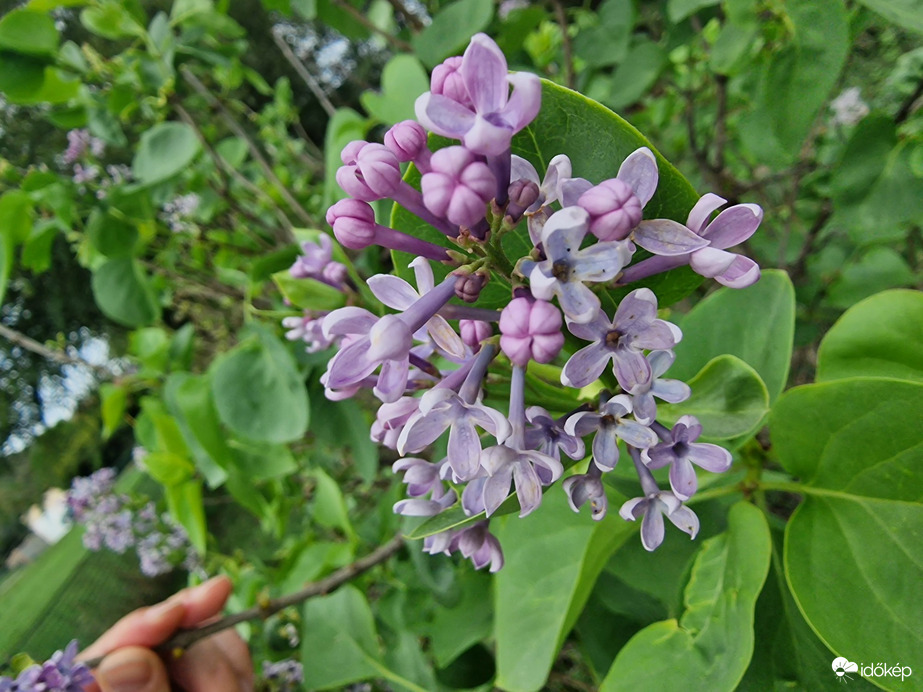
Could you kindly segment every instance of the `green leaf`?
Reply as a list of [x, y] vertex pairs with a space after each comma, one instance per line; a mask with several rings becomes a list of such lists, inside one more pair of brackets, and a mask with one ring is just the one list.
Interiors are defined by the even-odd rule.
[[[786, 470], [804, 483], [791, 489], [806, 496], [786, 528], [785, 567], [791, 591], [812, 628], [832, 651], [853, 660], [884, 662], [912, 661], [923, 646], [923, 635], [918, 625], [923, 617], [923, 603], [916, 595], [917, 585], [923, 581], [923, 476], [919, 472], [923, 459], [919, 420], [923, 405], [923, 384], [884, 378], [853, 378], [799, 387], [783, 394], [770, 416], [773, 450]], [[923, 689], [921, 679], [907, 678], [898, 689]], [[875, 684], [888, 684], [878, 677]]]
[[131, 258], [123, 257], [108, 260], [94, 270], [92, 278], [92, 288], [95, 301], [105, 315], [122, 326], [136, 327], [152, 323], [159, 318], [160, 309], [148, 279], [140, 264]]
[[363, 107], [371, 116], [386, 124], [391, 125], [407, 119], [415, 119], [414, 102], [418, 96], [429, 90], [429, 79], [427, 73], [417, 58], [407, 54], [398, 54], [389, 59], [382, 71], [380, 93], [373, 90], [367, 90], [362, 93], [360, 99]]
[[720, 0], [667, 0], [667, 15], [671, 23], [678, 23], [687, 17], [697, 12], [702, 9], [720, 4]]
[[842, 211], [844, 218], [852, 215], [856, 207], [863, 202], [882, 175], [889, 157], [897, 141], [896, 128], [892, 118], [875, 112], [858, 123], [852, 133], [840, 160], [833, 171], [830, 182], [830, 194], [838, 212]]
[[877, 294], [858, 303], [844, 313], [823, 339], [819, 348], [816, 380], [820, 382], [858, 376], [885, 377], [923, 382], [923, 292], [908, 290], [891, 290]]
[[923, 13], [917, 0], [859, 0], [859, 2], [894, 23], [905, 29], [919, 33], [923, 33]]
[[208, 375], [194, 375], [184, 372], [174, 372], [167, 378], [163, 392], [164, 401], [171, 414], [175, 417], [181, 433], [193, 457], [196, 467], [211, 488], [221, 486], [229, 476], [226, 469], [231, 462], [233, 453], [226, 441], [226, 435], [221, 429], [211, 392], [211, 381]]
[[685, 611], [678, 621], [674, 619], [655, 623], [638, 632], [621, 650], [600, 687], [601, 692], [647, 689], [685, 689], [692, 679], [698, 688], [713, 691], [734, 690], [744, 673], [752, 656], [754, 643], [754, 608], [769, 568], [771, 544], [769, 530], [762, 512], [748, 503], [738, 503], [731, 508], [728, 531], [705, 541], [695, 561], [685, 592]]
[[67, 102], [77, 95], [81, 83], [50, 65], [46, 65], [41, 59], [19, 54], [0, 52], [0, 90], [11, 103], [27, 105], [42, 103], [57, 104]]
[[148, 453], [144, 458], [144, 466], [151, 477], [167, 488], [179, 485], [189, 480], [193, 475], [195, 470], [192, 464], [182, 455], [166, 451], [154, 451]]
[[[51, 267], [51, 254], [53, 242], [62, 229], [57, 219], [47, 219], [36, 224], [30, 236], [23, 245], [21, 256], [22, 266], [35, 274], [39, 274]], [[2, 295], [0, 295], [0, 302], [2, 302]]]
[[756, 370], [765, 384], [772, 402], [776, 399], [786, 384], [793, 345], [795, 317], [795, 293], [790, 279], [783, 270], [766, 270], [756, 284], [744, 289], [721, 288], [697, 304], [679, 322], [684, 338], [675, 348], [676, 360], [666, 377], [687, 380], [692, 377], [711, 359], [722, 354], [730, 354], [738, 357]]
[[[375, 479], [379, 468], [379, 452], [377, 444], [370, 439], [370, 426], [365, 412], [353, 398], [340, 401], [325, 401], [324, 406], [315, 411], [311, 423], [311, 430], [317, 442], [332, 448], [337, 456], [342, 456], [342, 450], [347, 449], [351, 452], [352, 460], [359, 475], [363, 480], [370, 483]], [[317, 383], [311, 391], [311, 396], [323, 397], [322, 386]]]
[[329, 595], [312, 598], [305, 603], [304, 614], [305, 629], [302, 639], [302, 662], [304, 666], [304, 685], [310, 689], [321, 689], [344, 686], [363, 679], [379, 676], [381, 671], [380, 652], [373, 616], [365, 596], [352, 585], [346, 585]]
[[231, 461], [234, 470], [249, 483], [287, 476], [298, 469], [298, 464], [289, 448], [282, 444], [274, 444], [256, 443], [233, 439], [228, 442], [233, 452]]
[[32, 230], [35, 215], [33, 202], [28, 194], [20, 190], [9, 190], [0, 197], [0, 232], [9, 237], [13, 244], [20, 244], [26, 241]]
[[192, 545], [200, 555], [205, 553], [208, 534], [205, 517], [202, 492], [202, 483], [198, 480], [192, 480], [173, 486], [168, 486], [165, 490], [168, 508], [173, 517], [184, 527]]
[[604, 100], [608, 106], [617, 110], [622, 109], [638, 101], [657, 80], [661, 72], [667, 63], [667, 56], [660, 46], [650, 40], [638, 40], [630, 50], [624, 61], [614, 72], [608, 94]]
[[192, 127], [184, 123], [172, 121], [157, 124], [142, 134], [132, 164], [132, 171], [136, 179], [145, 184], [152, 184], [169, 178], [185, 170], [198, 154], [200, 149], [200, 143]]
[[251, 327], [248, 339], [216, 360], [212, 367], [212, 391], [220, 420], [235, 432], [251, 440], [265, 442], [284, 443], [300, 439], [307, 430], [309, 415], [309, 404], [303, 378], [298, 371], [293, 356], [274, 334], [261, 327]]
[[294, 307], [298, 308], [321, 311], [333, 310], [344, 306], [346, 301], [346, 294], [332, 286], [311, 278], [294, 278], [287, 269], [273, 274], [272, 279], [282, 294]]
[[59, 35], [52, 17], [44, 13], [30, 10], [26, 8], [21, 8], [10, 11], [0, 19], [0, 50], [7, 50], [27, 55], [50, 57], [56, 53], [59, 40]]
[[124, 7], [118, 0], [104, 0], [100, 4], [84, 9], [80, 16], [81, 23], [91, 32], [108, 39], [115, 40], [126, 38], [141, 37], [145, 34], [145, 27], [131, 13], [128, 8]]
[[[635, 527], [621, 520], [612, 512], [600, 522], [592, 522], [587, 512], [573, 513], [562, 490], [554, 487], [545, 497], [540, 508], [525, 520], [510, 516], [501, 521], [496, 535], [504, 549], [505, 567], [496, 575], [495, 598], [495, 634], [497, 642], [497, 686], [512, 691], [541, 689], [564, 640], [585, 605], [597, 577], [611, 554], [635, 531]], [[625, 498], [612, 497], [609, 504], [616, 506]]]
[[672, 425], [681, 415], [695, 415], [703, 426], [703, 439], [718, 440], [727, 440], [754, 433], [769, 410], [769, 394], [758, 373], [749, 365], [733, 355], [723, 355], [710, 360], [695, 377], [688, 381], [693, 394], [687, 401], [677, 404], [658, 404], [658, 419]]
[[94, 208], [87, 222], [87, 231], [90, 241], [94, 248], [107, 257], [122, 257], [131, 256], [138, 239], [138, 232], [135, 225], [99, 208]]
[[887, 289], [913, 285], [917, 277], [901, 254], [890, 247], [882, 246], [873, 246], [859, 256], [859, 258], [845, 265], [836, 279], [831, 282], [827, 294], [827, 302], [835, 308], [845, 309], [874, 294]]
[[436, 603], [432, 621], [427, 631], [427, 636], [431, 644], [433, 655], [438, 666], [444, 668], [476, 643], [487, 638], [492, 632], [493, 611], [490, 607], [491, 599], [490, 589], [492, 580], [488, 575], [470, 570], [465, 570], [458, 573], [458, 584], [461, 594], [457, 602], [450, 605]]
[[446, 58], [463, 50], [473, 35], [486, 29], [493, 17], [494, 5], [491, 0], [457, 0], [440, 9], [429, 25], [412, 39], [415, 53], [430, 70]]
[[741, 139], [752, 155], [766, 165], [785, 166], [796, 158], [820, 108], [825, 104], [844, 64], [849, 45], [848, 17], [843, 0], [820, 2], [813, 0], [788, 0], [783, 7], [792, 33], [791, 42], [771, 54], [762, 72], [760, 85], [753, 103], [753, 110], [745, 115], [741, 123]]
[[574, 51], [577, 56], [585, 61], [588, 67], [602, 67], [624, 62], [628, 53], [632, 30], [634, 26], [635, 12], [633, 5], [622, 0], [607, 0], [599, 5], [596, 15], [599, 21], [599, 25], [580, 30], [574, 41]]
[[101, 403], [102, 435], [104, 440], [110, 438], [115, 431], [123, 425], [128, 397], [128, 389], [122, 384], [102, 383], [99, 388]]
[[323, 527], [342, 530], [343, 534], [352, 540], [356, 541], [356, 534], [349, 517], [349, 513], [344, 496], [338, 484], [325, 472], [321, 469], [316, 469], [310, 473], [315, 482], [315, 486], [313, 498], [313, 516], [316, 522]]

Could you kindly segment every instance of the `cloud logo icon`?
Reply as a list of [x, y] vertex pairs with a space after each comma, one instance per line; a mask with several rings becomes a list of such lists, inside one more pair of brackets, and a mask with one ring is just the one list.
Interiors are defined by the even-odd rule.
[[838, 657], [832, 661], [832, 668], [834, 672], [841, 681], [845, 679], [852, 679], [847, 673], [858, 673], [858, 666], [856, 663], [848, 661], [845, 657]]

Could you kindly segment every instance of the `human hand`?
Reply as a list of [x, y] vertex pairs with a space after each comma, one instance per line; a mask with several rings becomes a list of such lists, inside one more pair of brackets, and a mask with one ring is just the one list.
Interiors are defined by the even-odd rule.
[[105, 656], [94, 674], [98, 683], [87, 687], [85, 692], [171, 692], [171, 679], [188, 692], [235, 692], [251, 692], [254, 686], [252, 664], [247, 646], [233, 629], [228, 629], [196, 642], [176, 660], [165, 663], [151, 648], [165, 642], [179, 629], [201, 625], [219, 614], [231, 592], [231, 582], [225, 577], [216, 577], [198, 586], [182, 590], [162, 603], [134, 611], [121, 619], [78, 656], [79, 661]]

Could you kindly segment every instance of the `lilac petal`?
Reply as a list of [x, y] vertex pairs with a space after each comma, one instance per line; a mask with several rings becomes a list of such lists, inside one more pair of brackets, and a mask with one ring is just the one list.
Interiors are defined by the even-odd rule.
[[540, 266], [534, 262], [527, 260], [520, 263], [519, 267], [521, 272], [529, 278], [530, 289], [533, 296], [538, 299], [550, 301], [554, 296], [558, 281], [554, 276], [545, 275]]
[[360, 334], [367, 334], [371, 328], [378, 321], [377, 317], [367, 310], [357, 307], [344, 307], [331, 312], [323, 319], [323, 335], [328, 338], [335, 335]]
[[408, 499], [402, 500], [396, 503], [393, 508], [393, 513], [405, 516], [435, 516], [454, 504], [456, 500], [456, 495], [454, 490], [448, 493], [439, 500], [430, 500]]
[[625, 296], [619, 304], [614, 317], [613, 324], [622, 334], [635, 334], [647, 328], [657, 317], [657, 300], [655, 294], [650, 289], [642, 288], [633, 291]]
[[612, 323], [608, 319], [604, 313], [600, 310], [592, 320], [584, 323], [575, 323], [569, 320], [567, 322], [568, 330], [575, 336], [586, 341], [596, 341], [602, 339], [612, 327]]
[[630, 262], [633, 252], [631, 243], [627, 241], [600, 241], [580, 251], [575, 256], [577, 263], [575, 267], [575, 277], [581, 281], [604, 282], [613, 279]]
[[671, 403], [679, 403], [688, 399], [691, 395], [691, 389], [687, 384], [679, 380], [667, 379], [656, 379], [652, 386], [650, 392], [662, 400]]
[[689, 213], [686, 224], [689, 229], [700, 235], [705, 228], [712, 213], [722, 206], [726, 204], [727, 200], [713, 193], [707, 193], [700, 198]]
[[542, 497], [541, 484], [535, 469], [528, 463], [519, 462], [513, 465], [513, 478], [517, 494], [517, 499], [521, 508], [520, 517], [524, 517], [533, 511], [540, 505]]
[[703, 238], [707, 239], [711, 247], [719, 249], [726, 249], [744, 242], [756, 231], [762, 220], [763, 216], [763, 209], [755, 204], [739, 204], [723, 211], [709, 224], [702, 234]]
[[589, 495], [584, 476], [576, 475], [563, 480], [562, 487], [567, 497], [568, 504], [574, 512], [579, 512], [579, 508], [589, 499]]
[[533, 182], [539, 187], [542, 183], [535, 168], [529, 161], [516, 155], [511, 155], [511, 172], [510, 179], [514, 182], [518, 180], [527, 180]]
[[634, 521], [641, 517], [645, 513], [649, 503], [647, 499], [643, 497], [637, 497], [629, 500], [624, 503], [619, 510], [619, 515], [624, 519], [628, 521]]
[[511, 464], [515, 460], [516, 452], [509, 447], [502, 445], [497, 445], [484, 450], [481, 456], [481, 464], [484, 469], [489, 475], [493, 475]]
[[522, 453], [529, 461], [534, 469], [540, 481], [544, 485], [549, 485], [557, 480], [563, 473], [563, 467], [559, 460], [555, 458], [537, 451], [529, 451]]
[[649, 362], [641, 353], [624, 349], [615, 352], [614, 371], [619, 385], [626, 391], [630, 391], [640, 385], [646, 385], [652, 381], [652, 375]]
[[609, 360], [613, 357], [613, 353], [597, 342], [584, 347], [572, 355], [565, 365], [561, 373], [561, 382], [566, 386], [576, 388], [582, 388], [599, 379]]
[[601, 416], [593, 412], [581, 411], [568, 417], [563, 428], [568, 435], [574, 435], [581, 438], [598, 429]]
[[672, 489], [677, 498], [684, 501], [689, 499], [697, 490], [697, 479], [693, 466], [687, 458], [683, 457], [677, 457], [674, 460], [669, 473], [669, 478]]
[[681, 506], [668, 514], [667, 517], [676, 527], [688, 534], [693, 540], [699, 531], [699, 520], [692, 510], [685, 506]]
[[513, 131], [505, 126], [495, 124], [478, 114], [473, 122], [471, 127], [465, 134], [462, 139], [465, 147], [475, 153], [490, 156], [499, 156], [509, 149]]
[[405, 358], [398, 360], [387, 360], [383, 362], [377, 384], [373, 389], [373, 393], [384, 403], [396, 402], [405, 392], [409, 375], [409, 360]]
[[504, 55], [497, 45], [485, 34], [479, 33], [473, 36], [463, 56], [460, 71], [469, 95], [476, 111], [481, 114], [495, 113], [506, 103], [508, 90], [507, 77], [507, 63]]
[[489, 477], [483, 476], [470, 481], [466, 486], [462, 494], [461, 504], [466, 515], [471, 516], [479, 514], [485, 510], [484, 487]]
[[505, 464], [502, 468], [498, 469], [496, 473], [488, 477], [484, 484], [484, 491], [483, 496], [486, 513], [488, 517], [495, 512], [510, 494], [510, 485], [513, 473], [512, 468], [513, 464]]
[[710, 278], [716, 277], [729, 269], [737, 256], [731, 253], [716, 248], [706, 247], [694, 252], [690, 256], [690, 265], [695, 272], [703, 276]]
[[543, 228], [542, 241], [547, 257], [555, 259], [562, 259], [578, 251], [581, 243], [586, 234], [589, 220], [588, 212], [580, 207], [567, 207], [553, 214]]
[[622, 420], [616, 427], [615, 431], [616, 435], [630, 445], [640, 449], [646, 449], [652, 447], [657, 444], [658, 440], [656, 433], [650, 428], [637, 422], [628, 420]]
[[642, 454], [642, 459], [647, 467], [654, 470], [665, 467], [675, 461], [676, 455], [671, 444], [659, 444], [646, 449]]
[[658, 184], [658, 170], [656, 160], [651, 150], [646, 147], [641, 147], [628, 156], [621, 165], [616, 177], [630, 186], [640, 201], [643, 208], [652, 197]]
[[596, 464], [599, 468], [605, 471], [610, 471], [615, 468], [619, 458], [619, 451], [617, 443], [617, 439], [612, 428], [608, 426], [604, 426], [599, 430], [594, 438], [592, 446], [593, 457]]
[[422, 295], [431, 291], [435, 286], [434, 277], [431, 264], [426, 257], [418, 257], [409, 263], [409, 267], [413, 268], [415, 277], [418, 295]]
[[454, 424], [450, 428], [448, 444], [448, 461], [459, 480], [466, 481], [475, 477], [478, 473], [481, 448], [480, 440], [474, 424], [466, 418], [456, 419]]
[[427, 329], [434, 342], [444, 351], [451, 356], [458, 358], [464, 357], [466, 350], [464, 343], [455, 331], [443, 317], [435, 315], [426, 323]]
[[386, 306], [398, 310], [405, 310], [421, 296], [408, 282], [394, 275], [379, 274], [371, 277], [367, 280], [367, 284], [374, 295]]
[[649, 507], [643, 518], [641, 528], [641, 538], [643, 547], [649, 551], [653, 551], [662, 543], [665, 532], [663, 518], [660, 506], [655, 502], [651, 502]]
[[415, 111], [419, 122], [429, 130], [438, 134], [455, 139], [461, 139], [469, 129], [473, 127], [476, 116], [472, 111], [453, 100], [441, 95], [425, 92], [415, 101]]
[[575, 460], [583, 458], [585, 454], [585, 443], [578, 437], [567, 435], [560, 435], [557, 442], [560, 449], [570, 458]]
[[656, 417], [656, 403], [651, 392], [646, 392], [641, 394], [633, 395], [633, 403], [634, 415], [637, 421], [643, 425], [648, 425], [654, 421]]
[[564, 154], [558, 154], [549, 163], [543, 180], [540, 186], [540, 190], [546, 204], [557, 200], [560, 181], [571, 176], [572, 170], [572, 165], [568, 156]]
[[497, 573], [504, 565], [504, 558], [500, 544], [494, 536], [488, 534], [486, 543], [489, 547], [490, 553], [490, 564], [489, 573]]
[[669, 370], [675, 360], [675, 353], [670, 350], [657, 350], [647, 355], [651, 366], [652, 372], [655, 378], [659, 377]]
[[591, 321], [600, 309], [600, 300], [584, 283], [572, 282], [560, 286], [558, 293], [559, 302], [562, 310], [570, 319], [577, 323]]
[[368, 339], [360, 339], [340, 351], [329, 361], [327, 370], [328, 376], [326, 386], [332, 389], [339, 389], [348, 385], [353, 384], [372, 373], [378, 365], [378, 361], [368, 356]]
[[747, 287], [755, 283], [759, 280], [761, 273], [759, 266], [750, 258], [740, 255], [734, 255], [734, 260], [729, 268], [715, 277], [716, 281], [725, 286], [738, 289]]
[[428, 414], [432, 411], [438, 409], [443, 409], [452, 405], [452, 401], [458, 396], [452, 389], [445, 387], [441, 387], [428, 390], [419, 400], [419, 411], [424, 414]]
[[478, 404], [469, 409], [469, 414], [472, 419], [485, 430], [491, 434], [497, 439], [498, 443], [502, 443], [511, 433], [511, 427], [508, 418], [495, 409]]
[[425, 416], [422, 412], [412, 416], [402, 431], [398, 440], [397, 449], [400, 454], [419, 452], [437, 439], [443, 433], [450, 423], [450, 411], [431, 413]]
[[[651, 325], [635, 336], [631, 341], [631, 347], [636, 348], [654, 350], [659, 350], [672, 348], [679, 341], [675, 337], [675, 333], [670, 324], [662, 320], [655, 320]], [[650, 370], [653, 372], [653, 365]]]
[[680, 417], [674, 426], [674, 441], [693, 442], [703, 433], [703, 427], [696, 417], [688, 414]]
[[709, 241], [697, 235], [685, 226], [669, 219], [655, 219], [641, 222], [633, 233], [633, 239], [638, 245], [654, 254], [664, 256], [677, 256], [684, 255], [709, 245]]
[[557, 196], [563, 207], [568, 208], [575, 207], [579, 199], [583, 194], [594, 186], [590, 181], [582, 178], [564, 178], [560, 180]]
[[503, 120], [508, 123], [514, 132], [520, 131], [536, 117], [541, 105], [541, 80], [536, 76], [527, 72], [520, 72], [509, 75], [507, 79], [512, 88], [508, 103], [499, 113]]
[[717, 445], [706, 443], [693, 443], [688, 445], [687, 457], [689, 461], [697, 465], [706, 470], [717, 473], [721, 473], [726, 471], [730, 468], [732, 461], [732, 456], [727, 450]]

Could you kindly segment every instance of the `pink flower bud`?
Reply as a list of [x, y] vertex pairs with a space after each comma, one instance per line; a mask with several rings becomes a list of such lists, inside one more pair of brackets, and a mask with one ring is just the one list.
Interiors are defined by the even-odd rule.
[[424, 206], [431, 212], [461, 226], [471, 227], [485, 217], [486, 205], [495, 195], [497, 186], [495, 177], [486, 164], [464, 147], [454, 146], [442, 149], [434, 153], [431, 160], [432, 170], [424, 175], [421, 182]]
[[461, 337], [464, 343], [474, 350], [478, 350], [482, 341], [493, 335], [493, 329], [489, 323], [479, 320], [463, 320], [459, 321]]
[[589, 231], [602, 241], [621, 240], [626, 238], [642, 219], [642, 204], [630, 186], [619, 178], [614, 178], [605, 181], [583, 193], [576, 203], [590, 214]]
[[341, 152], [341, 159], [344, 165], [355, 165], [358, 155], [368, 142], [361, 140], [355, 140], [348, 143]]
[[473, 105], [463, 78], [460, 72], [463, 58], [459, 56], [452, 56], [433, 69], [431, 80], [431, 93], [442, 95], [464, 106], [471, 108]]
[[405, 162], [415, 160], [427, 146], [427, 136], [423, 127], [413, 120], [406, 120], [393, 126], [385, 135], [384, 144], [396, 157], [398, 161]]
[[[364, 145], [358, 150], [354, 163], [348, 163], [337, 170], [336, 179], [341, 188], [354, 198], [369, 202], [391, 196], [397, 189], [401, 182], [401, 174], [398, 161], [394, 154], [381, 144], [360, 143]], [[352, 151], [349, 144], [342, 155], [345, 160]]]
[[533, 301], [525, 297], [513, 299], [501, 313], [499, 325], [501, 333], [500, 347], [513, 364], [523, 367], [531, 360], [541, 363], [548, 363], [556, 357], [564, 343], [564, 337], [561, 331], [562, 320], [560, 311], [549, 302], [541, 300]]
[[326, 215], [327, 223], [331, 226], [338, 241], [345, 247], [356, 250], [365, 248], [375, 242], [376, 230], [374, 211], [368, 203], [354, 199], [345, 199], [336, 203], [329, 208]]

